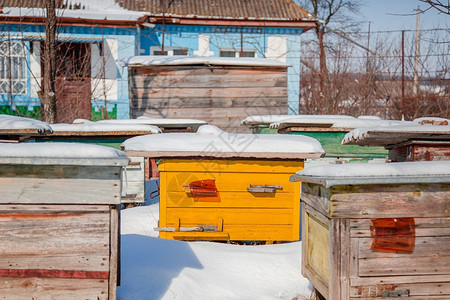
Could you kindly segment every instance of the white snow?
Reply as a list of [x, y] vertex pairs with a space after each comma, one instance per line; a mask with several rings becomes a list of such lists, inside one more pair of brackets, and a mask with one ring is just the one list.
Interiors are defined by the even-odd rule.
[[291, 177], [294, 181], [298, 181], [299, 176], [307, 176], [311, 177], [315, 176], [320, 177], [345, 177], [349, 178], [362, 177], [380, 177], [401, 176], [405, 177], [410, 176], [414, 177], [427, 176], [450, 176], [450, 161], [428, 161], [426, 162], [411, 162], [389, 163], [373, 163], [369, 165], [365, 164], [351, 164], [325, 165], [311, 166], [300, 171]]
[[247, 58], [216, 57], [196, 56], [133, 56], [120, 59], [117, 62], [123, 66], [151, 66], [159, 65], [157, 66], [174, 65], [221, 65], [244, 66], [255, 66], [289, 67], [290, 65], [283, 63], [278, 60], [265, 58]]
[[0, 114], [0, 130], [3, 129], [36, 129], [41, 133], [48, 132], [52, 132], [52, 129], [50, 125], [44, 122], [37, 120], [29, 118], [13, 116]]
[[79, 132], [97, 132], [118, 131], [122, 132], [129, 131], [145, 131], [149, 132], [153, 134], [161, 133], [159, 127], [151, 125], [136, 123], [137, 124], [125, 123], [113, 122], [109, 123], [105, 123], [93, 122], [85, 120], [85, 123], [68, 124], [64, 123], [52, 124], [51, 127], [55, 133], [58, 132], [64, 132], [68, 131]]
[[[208, 123], [202, 120], [192, 119], [186, 119], [164, 118], [152, 118], [141, 116], [136, 119], [125, 119], [103, 120], [98, 121], [95, 123], [120, 124], [143, 124], [160, 126], [165, 125], [204, 125]], [[92, 122], [85, 119], [77, 119], [73, 121], [73, 124], [80, 124]]]
[[[66, 0], [67, 4], [69, 8], [63, 9], [56, 9], [56, 14], [58, 17], [75, 18], [85, 19], [104, 20], [131, 21], [136, 21], [146, 13], [127, 10], [119, 6], [116, 1], [112, 0]], [[45, 17], [46, 13], [44, 8], [21, 8], [4, 6], [0, 15], [1, 16], [8, 17]], [[73, 7], [75, 5], [79, 5], [80, 9], [69, 9], [71, 5]]]
[[126, 158], [125, 153], [116, 149], [109, 147], [97, 145], [76, 143], [62, 143], [56, 142], [54, 143], [0, 143], [0, 158], [48, 158], [87, 159], [85, 158], [94, 159], [103, 159]]
[[359, 128], [379, 126], [384, 126], [388, 127], [393, 126], [397, 126], [409, 124], [413, 123], [409, 121], [387, 120], [383, 120], [378, 118], [366, 117], [360, 118], [356, 118], [352, 117], [344, 118], [333, 116], [327, 117], [319, 116], [306, 118], [300, 117], [294, 117], [276, 122], [270, 124], [270, 128], [279, 128], [286, 124], [299, 126], [306, 125], [311, 126], [311, 124], [324, 125], [328, 124], [331, 125], [331, 128]]
[[265, 300], [278, 299], [292, 300], [296, 297], [300, 300], [308, 300], [312, 292], [312, 286], [308, 280], [301, 275], [301, 242], [296, 242], [274, 245], [238, 245], [210, 242], [189, 242], [159, 239], [152, 228], [157, 226], [158, 216], [157, 204], [150, 206], [145, 206], [121, 210], [121, 285], [117, 289], [117, 299], [122, 300], [133, 299], [137, 300], [158, 299], [192, 299], [199, 300], [222, 299], [244, 300], [251, 299], [261, 299]]
[[399, 126], [395, 126], [389, 127], [390, 126], [359, 128], [354, 129], [346, 134], [342, 140], [342, 144], [347, 144], [358, 141], [363, 139], [367, 136], [369, 132], [387, 132], [396, 133], [394, 132], [403, 133], [413, 132], [424, 133], [431, 133], [435, 132], [444, 133], [450, 133], [450, 125], [443, 125], [437, 126], [429, 124], [420, 125], [416, 122], [409, 122]]
[[203, 156], [220, 156], [224, 153], [232, 153], [238, 155], [241, 153], [264, 153], [271, 158], [271, 154], [282, 153], [315, 153], [319, 156], [324, 153], [322, 146], [317, 140], [309, 137], [299, 135], [255, 134], [245, 134], [227, 133], [212, 125], [204, 125], [199, 127], [197, 133], [170, 133], [155, 135], [138, 136], [124, 141], [122, 145], [126, 151], [171, 152], [195, 152]]
[[354, 119], [354, 117], [345, 115], [255, 115], [253, 116], [249, 116], [242, 120], [240, 124], [247, 125], [251, 125], [266, 124], [268, 125], [272, 123], [278, 122], [293, 118], [298, 119], [333, 119], [333, 120], [342, 118], [347, 119]]

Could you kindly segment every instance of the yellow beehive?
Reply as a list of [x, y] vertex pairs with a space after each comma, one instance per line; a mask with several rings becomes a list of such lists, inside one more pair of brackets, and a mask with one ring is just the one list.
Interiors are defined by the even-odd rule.
[[161, 238], [189, 240], [210, 240], [291, 241], [299, 239], [300, 215], [299, 187], [289, 181], [289, 177], [303, 167], [304, 159], [323, 156], [323, 150], [317, 140], [300, 136], [229, 134], [209, 125], [201, 126], [197, 133], [176, 133], [139, 137], [128, 140], [123, 145], [128, 155], [156, 158], [162, 158], [158, 166], [160, 173], [160, 214], [159, 229]]

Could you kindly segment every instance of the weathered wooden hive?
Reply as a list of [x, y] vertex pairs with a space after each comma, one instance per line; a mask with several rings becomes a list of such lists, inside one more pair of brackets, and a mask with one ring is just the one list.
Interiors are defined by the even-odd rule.
[[303, 217], [302, 273], [327, 300], [366, 299], [408, 297], [412, 299], [450, 299], [450, 162], [446, 161], [437, 162], [415, 162], [333, 165], [309, 167], [291, 176], [291, 181], [302, 181], [301, 200], [304, 208]]
[[130, 105], [130, 111], [133, 118], [141, 116], [175, 118], [180, 117], [204, 120], [230, 132], [250, 132], [247, 128], [240, 126], [240, 121], [248, 115], [257, 113], [268, 114], [286, 114], [288, 109], [287, 72], [289, 65], [273, 59], [248, 58], [200, 57], [194, 56], [178, 57], [156, 56], [139, 56], [121, 60], [122, 64], [128, 66]]
[[118, 281], [119, 249], [120, 170], [129, 163], [123, 152], [104, 146], [61, 143], [42, 144], [38, 143], [1, 143], [0, 151], [0, 295], [7, 299], [115, 299]]
[[299, 240], [300, 192], [299, 186], [288, 181], [289, 176], [302, 167], [306, 158], [317, 158], [323, 155], [323, 149], [317, 141], [308, 137], [272, 135], [233, 134], [222, 131], [214, 126], [206, 125], [200, 127], [197, 133], [175, 133], [138, 137], [126, 141], [122, 144], [128, 156], [140, 156], [163, 159], [157, 164], [160, 172], [160, 210], [159, 231], [162, 238], [189, 240], [283, 241]]
[[419, 118], [407, 126], [381, 127], [376, 127], [356, 130], [348, 133], [343, 140], [343, 145], [348, 145], [369, 146], [369, 148], [383, 146], [389, 151], [389, 160], [393, 162], [414, 161], [423, 161], [450, 160], [450, 129], [449, 120], [441, 118]]

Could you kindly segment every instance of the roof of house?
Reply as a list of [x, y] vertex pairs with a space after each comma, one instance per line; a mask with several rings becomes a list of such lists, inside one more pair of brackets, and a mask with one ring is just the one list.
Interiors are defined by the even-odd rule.
[[312, 20], [313, 16], [306, 10], [302, 8], [290, 0], [229, 0], [225, 1], [221, 0], [116, 0], [121, 6], [127, 9], [137, 11], [144, 11], [153, 16], [160, 16], [164, 13], [168, 17], [213, 18], [231, 19], [254, 20]]
[[[315, 26], [316, 18], [310, 13], [290, 0], [229, 0], [225, 1], [221, 0], [56, 0], [57, 16], [68, 18], [107, 21], [115, 20], [120, 21], [142, 21], [142, 17], [146, 16], [149, 23], [160, 23], [164, 21], [167, 24], [202, 25], [216, 25], [292, 27], [307, 30]], [[0, 4], [0, 16], [9, 17], [35, 17], [43, 18], [45, 14], [45, 0], [2, 0]]]

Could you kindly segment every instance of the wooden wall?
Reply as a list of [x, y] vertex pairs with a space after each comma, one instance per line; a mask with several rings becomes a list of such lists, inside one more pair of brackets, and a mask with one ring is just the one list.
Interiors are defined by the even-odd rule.
[[130, 67], [129, 75], [130, 110], [132, 119], [141, 116], [175, 118], [190, 118], [203, 120], [209, 123], [229, 132], [250, 132], [250, 128], [240, 125], [240, 121], [249, 115], [288, 114], [287, 94], [287, 73], [284, 67], [215, 66], [147, 66], [145, 67]]

